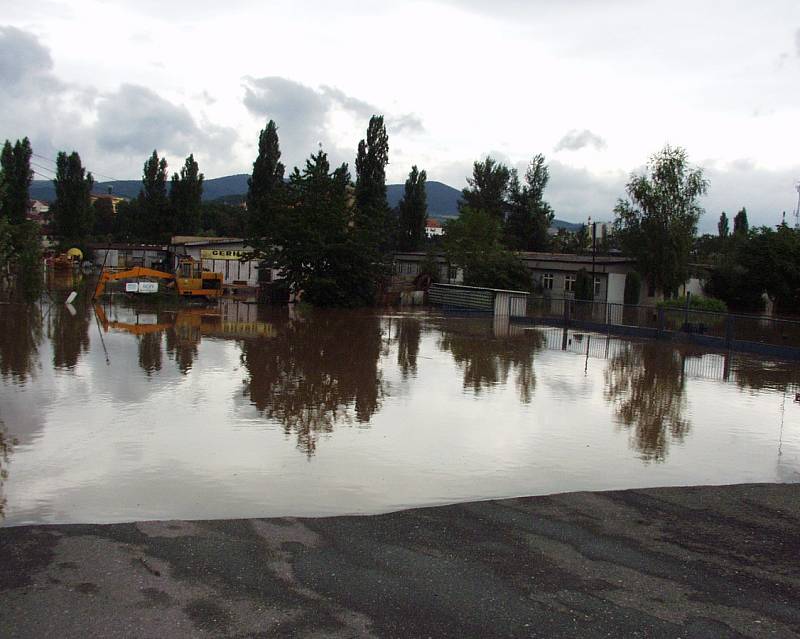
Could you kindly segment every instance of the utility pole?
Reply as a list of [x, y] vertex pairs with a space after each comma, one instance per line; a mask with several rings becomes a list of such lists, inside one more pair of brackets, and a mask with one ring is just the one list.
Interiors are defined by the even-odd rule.
[[595, 289], [595, 269], [596, 247], [597, 232], [596, 222], [592, 222], [592, 278], [591, 283], [592, 289], [592, 298], [594, 301]]
[[795, 219], [795, 229], [800, 229], [800, 181], [795, 186], [798, 193], [798, 202], [794, 213]]

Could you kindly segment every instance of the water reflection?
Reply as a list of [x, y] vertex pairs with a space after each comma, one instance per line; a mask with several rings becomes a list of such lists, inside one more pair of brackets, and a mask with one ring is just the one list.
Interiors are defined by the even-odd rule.
[[5, 304], [0, 306], [0, 372], [4, 378], [9, 378], [18, 383], [25, 383], [32, 374], [38, 363], [39, 349], [43, 334], [42, 328], [43, 324], [42, 311], [38, 305]]
[[690, 421], [683, 416], [686, 410], [683, 371], [685, 356], [678, 351], [655, 342], [632, 344], [616, 353], [610, 360], [605, 373], [606, 388], [605, 397], [614, 404], [618, 419], [631, 430], [632, 443], [643, 459], [650, 461], [664, 461], [668, 448], [667, 432], [674, 440], [682, 441], [690, 429]]
[[162, 364], [162, 337], [161, 333], [147, 333], [137, 337], [138, 347], [138, 362], [141, 369], [149, 376], [155, 372], [161, 370]]
[[529, 403], [532, 399], [536, 383], [534, 367], [534, 355], [544, 345], [544, 335], [538, 331], [509, 331], [507, 326], [499, 331], [497, 326], [480, 319], [456, 321], [452, 325], [444, 327], [439, 345], [441, 349], [450, 353], [455, 361], [463, 371], [463, 386], [476, 394], [495, 385], [506, 383], [512, 368], [516, 374], [516, 384], [521, 402]]
[[794, 402], [799, 367], [715, 352], [686, 350], [664, 342], [639, 342], [570, 330], [539, 330], [481, 318], [450, 317], [426, 313], [386, 314], [270, 308], [227, 300], [212, 306], [148, 306], [119, 299], [95, 310], [77, 305], [75, 317], [62, 305], [40, 313], [36, 307], [14, 307], [15, 316], [0, 308], [0, 415], [8, 426], [0, 441], [0, 467], [6, 524], [52, 521], [112, 521], [148, 519], [341, 514], [517, 495], [655, 485], [797, 480], [800, 467], [800, 404]]
[[82, 354], [88, 352], [90, 344], [89, 334], [90, 314], [90, 308], [88, 304], [80, 303], [73, 305], [60, 304], [56, 303], [50, 307], [48, 330], [53, 352], [53, 368], [70, 370], [76, 366]]
[[800, 387], [800, 366], [789, 362], [771, 361], [765, 361], [743, 358], [734, 362], [733, 367], [734, 378], [736, 383], [740, 388], [752, 391], [758, 391], [764, 389], [771, 389], [781, 391]]
[[4, 519], [5, 513], [6, 498], [4, 492], [4, 485], [8, 477], [8, 472], [9, 456], [13, 450], [13, 443], [6, 430], [4, 423], [0, 419], [0, 520]]
[[403, 379], [416, 376], [417, 370], [417, 360], [419, 352], [422, 327], [420, 319], [411, 317], [406, 317], [399, 320], [397, 328], [397, 362], [402, 374]]
[[282, 424], [287, 435], [295, 435], [299, 449], [309, 456], [314, 454], [320, 436], [331, 432], [337, 423], [367, 423], [380, 406], [385, 391], [378, 363], [381, 352], [381, 326], [379, 317], [355, 313], [312, 311], [292, 318], [287, 314], [280, 318], [274, 318], [274, 336], [242, 340], [242, 362], [250, 374], [243, 391], [257, 409], [267, 417]]

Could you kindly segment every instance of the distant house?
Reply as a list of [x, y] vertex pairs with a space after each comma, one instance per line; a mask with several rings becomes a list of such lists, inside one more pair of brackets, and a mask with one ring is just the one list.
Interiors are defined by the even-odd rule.
[[441, 223], [437, 220], [429, 217], [426, 221], [426, 226], [425, 230], [427, 238], [431, 238], [435, 236], [442, 236], [444, 233], [444, 229]]
[[39, 222], [41, 225], [46, 219], [50, 209], [49, 203], [39, 200], [29, 200], [28, 207], [26, 214], [27, 219]]

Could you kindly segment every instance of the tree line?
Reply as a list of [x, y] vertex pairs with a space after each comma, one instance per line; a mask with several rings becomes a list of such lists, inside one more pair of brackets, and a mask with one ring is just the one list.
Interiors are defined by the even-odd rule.
[[[286, 283], [319, 305], [358, 305], [370, 303], [389, 276], [393, 251], [429, 250], [426, 266], [434, 278], [439, 274], [432, 250], [443, 250], [449, 264], [462, 270], [466, 284], [530, 290], [536, 287], [518, 254], [523, 251], [604, 252], [616, 248], [637, 260], [638, 270], [649, 286], [669, 297], [677, 295], [690, 276], [700, 274], [708, 281], [708, 293], [722, 299], [734, 310], [761, 310], [765, 291], [783, 313], [800, 311], [800, 283], [797, 275], [800, 262], [800, 238], [797, 230], [787, 227], [749, 229], [744, 208], [733, 219], [733, 230], [725, 212], [720, 216], [717, 236], [697, 236], [698, 221], [704, 212], [699, 202], [709, 186], [701, 168], [691, 166], [684, 148], [666, 146], [651, 157], [644, 173], [632, 175], [614, 210], [614, 234], [600, 236], [596, 247], [585, 224], [576, 232], [549, 233], [555, 214], [544, 195], [551, 175], [543, 154], [534, 155], [523, 174], [490, 157], [476, 161], [461, 195], [458, 218], [446, 221], [443, 240], [427, 240], [426, 170], [412, 166], [399, 205], [390, 209], [386, 196], [386, 167], [389, 161], [389, 140], [382, 116], [373, 116], [357, 149], [354, 177], [346, 163], [334, 168], [322, 148], [289, 173], [282, 162], [277, 123], [269, 121], [260, 135], [244, 207], [203, 200], [204, 177], [192, 154], [170, 178], [167, 162], [155, 149], [144, 165], [139, 196], [114, 208], [109, 199], [91, 197], [95, 182], [76, 152], [57, 154], [50, 232], [62, 245], [85, 245], [90, 239], [162, 243], [174, 235], [211, 235], [245, 237], [254, 257], [284, 274]], [[13, 272], [37, 274], [24, 266], [40, 261], [34, 246], [35, 229], [24, 220], [30, 182], [30, 143], [27, 139], [3, 146], [0, 179], [0, 252], [6, 281]], [[593, 286], [582, 281], [581, 295], [591, 299]]]

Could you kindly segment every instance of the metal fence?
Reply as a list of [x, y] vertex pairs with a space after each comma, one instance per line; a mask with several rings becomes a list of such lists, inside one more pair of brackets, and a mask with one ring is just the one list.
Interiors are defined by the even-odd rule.
[[572, 326], [612, 334], [652, 337], [663, 339], [682, 339], [709, 346], [795, 358], [800, 359], [800, 321], [764, 316], [742, 315], [663, 307], [632, 305], [549, 297], [530, 297], [528, 303], [526, 321], [561, 326]]

